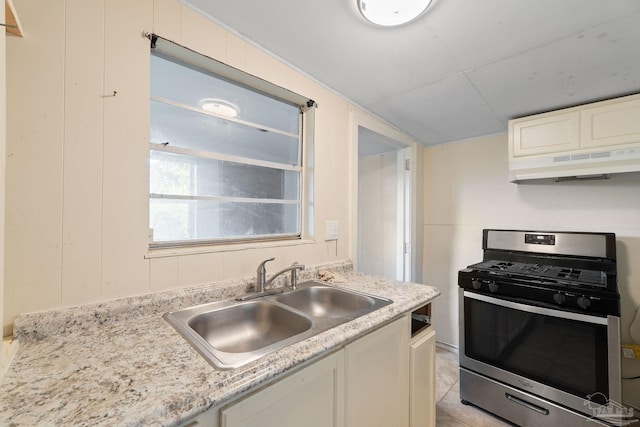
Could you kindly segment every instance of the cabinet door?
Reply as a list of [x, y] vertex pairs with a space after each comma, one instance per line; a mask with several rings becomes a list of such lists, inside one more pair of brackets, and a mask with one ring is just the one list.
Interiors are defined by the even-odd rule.
[[345, 348], [346, 364], [346, 418], [348, 427], [408, 427], [409, 401], [409, 367], [408, 346], [409, 327], [408, 316], [404, 317], [350, 344]]
[[326, 427], [331, 426], [344, 427], [344, 375], [343, 371], [344, 357], [343, 351], [339, 351], [268, 387], [226, 408], [221, 411], [221, 427], [301, 427]]
[[640, 144], [640, 98], [636, 96], [624, 98], [624, 101], [615, 100], [601, 103], [593, 107], [584, 109], [581, 114], [582, 132], [582, 143], [584, 148], [597, 147], [604, 147], [629, 144], [633, 143]]
[[179, 423], [178, 427], [219, 427], [219, 407], [214, 407], [199, 415], [195, 417], [185, 421]]
[[580, 129], [579, 125], [580, 117], [579, 111], [564, 113], [548, 113], [538, 116], [513, 120], [509, 122], [509, 129], [510, 157], [517, 157], [544, 154], [578, 149], [580, 145]]
[[435, 405], [435, 373], [436, 333], [432, 326], [422, 332], [411, 340], [410, 353], [410, 427], [435, 427], [435, 415], [436, 410]]

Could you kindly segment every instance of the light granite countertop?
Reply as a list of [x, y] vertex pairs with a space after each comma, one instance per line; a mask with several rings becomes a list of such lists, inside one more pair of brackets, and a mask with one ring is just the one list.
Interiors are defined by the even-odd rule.
[[[15, 320], [14, 337], [19, 341], [19, 348], [0, 384], [0, 426], [170, 426], [224, 403], [306, 361], [321, 356], [399, 316], [427, 303], [440, 293], [432, 286], [402, 282], [351, 272], [349, 262], [320, 267], [339, 272], [347, 281], [335, 285], [391, 299], [393, 304], [270, 354], [238, 369], [220, 370], [213, 367], [190, 346], [162, 317], [165, 312], [211, 301], [229, 299], [246, 292], [251, 286], [250, 279], [223, 282], [208, 286], [161, 293], [97, 304], [22, 316]], [[317, 269], [304, 270], [300, 280], [316, 278]]]

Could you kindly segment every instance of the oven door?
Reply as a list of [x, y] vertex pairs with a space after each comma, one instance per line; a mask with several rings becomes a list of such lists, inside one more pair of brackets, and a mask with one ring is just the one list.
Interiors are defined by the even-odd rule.
[[460, 366], [488, 377], [584, 413], [588, 399], [603, 405], [607, 399], [621, 403], [621, 390], [619, 318], [614, 316], [600, 317], [533, 306], [470, 291], [460, 288]]

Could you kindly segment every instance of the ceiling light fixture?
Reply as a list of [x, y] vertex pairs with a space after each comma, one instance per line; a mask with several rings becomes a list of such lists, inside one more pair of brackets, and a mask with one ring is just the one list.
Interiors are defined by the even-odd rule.
[[363, 16], [372, 23], [383, 26], [398, 26], [413, 21], [425, 12], [432, 2], [432, 0], [357, 0], [358, 9]]
[[229, 102], [219, 99], [207, 98], [200, 101], [200, 107], [204, 110], [208, 112], [214, 113], [225, 117], [232, 118], [236, 117], [238, 114], [238, 108], [233, 104]]

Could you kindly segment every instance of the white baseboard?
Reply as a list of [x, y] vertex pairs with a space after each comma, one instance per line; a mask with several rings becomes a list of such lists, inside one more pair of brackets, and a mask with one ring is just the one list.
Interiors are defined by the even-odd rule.
[[436, 340], [436, 347], [452, 352], [456, 354], [459, 354], [458, 346], [454, 346], [454, 345]]

